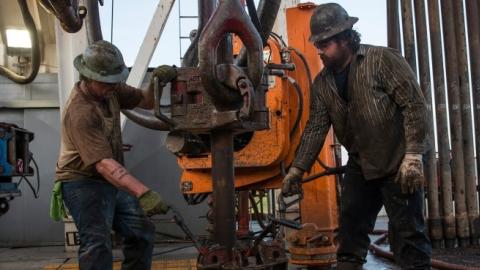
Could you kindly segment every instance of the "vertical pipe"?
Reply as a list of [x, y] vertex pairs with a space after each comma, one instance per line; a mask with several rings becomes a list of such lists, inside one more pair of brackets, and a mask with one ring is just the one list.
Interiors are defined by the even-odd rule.
[[[478, 157], [480, 153], [480, 35], [480, 22], [477, 11], [479, 7], [477, 1], [470, 1], [466, 0], [466, 4], [469, 48], [470, 54], [471, 80], [474, 104], [474, 115], [475, 127], [476, 149], [477, 156], [476, 160], [477, 174], [477, 179], [480, 179], [480, 158]], [[467, 189], [474, 191], [474, 201], [476, 202], [478, 195], [476, 191], [476, 182], [471, 183], [467, 183]], [[478, 238], [480, 233], [477, 229], [471, 231], [472, 236]], [[478, 203], [477, 206], [477, 219], [479, 219], [478, 214]], [[478, 239], [477, 241], [472, 244], [478, 244]]]
[[445, 246], [449, 248], [455, 246], [456, 230], [456, 226], [453, 213], [452, 192], [452, 185], [450, 161], [450, 154], [448, 136], [447, 107], [446, 102], [444, 78], [444, 64], [442, 54], [442, 47], [438, 0], [428, 0], [429, 27], [430, 31], [431, 52], [436, 106], [435, 110], [436, 114], [437, 132], [439, 159], [439, 165], [440, 171], [439, 178], [441, 183], [442, 193], [443, 219]]
[[459, 245], [463, 247], [468, 245], [469, 239], [469, 234], [468, 221], [466, 209], [465, 192], [465, 178], [463, 149], [462, 118], [459, 83], [458, 62], [458, 58], [456, 48], [456, 39], [453, 0], [441, 0], [442, 20], [443, 23], [445, 56], [446, 60], [447, 88], [449, 105], [450, 127], [450, 131], [452, 147], [452, 176], [455, 186], [454, 198], [455, 202], [455, 215], [457, 226], [457, 233]]
[[214, 130], [211, 132], [212, 152], [212, 171], [213, 193], [214, 227], [214, 236], [217, 243], [227, 251], [227, 264], [233, 261], [233, 250], [235, 242], [235, 200], [234, 177], [233, 154], [233, 131], [229, 130]]
[[401, 52], [400, 36], [399, 21], [399, 19], [398, 0], [387, 0], [387, 23], [388, 47], [396, 49]]
[[96, 41], [104, 39], [103, 38], [103, 37], [101, 29], [100, 18], [99, 14], [98, 1], [96, 0], [86, 0], [85, 3], [87, 11], [86, 22], [86, 27], [88, 39], [89, 44], [90, 44]]
[[428, 209], [428, 217], [430, 237], [434, 248], [440, 248], [443, 237], [442, 224], [439, 207], [439, 198], [437, 177], [435, 143], [432, 106], [432, 94], [428, 50], [428, 42], [426, 22], [425, 4], [424, 0], [414, 0], [416, 29], [416, 33], [418, 50], [419, 74], [420, 85], [426, 100], [428, 116], [427, 115], [428, 134], [431, 144], [431, 148], [426, 154], [425, 177], [427, 181]]
[[[199, 38], [204, 27], [213, 13], [215, 8], [216, 2], [215, 0], [198, 0], [198, 18], [199, 16], [198, 23], [197, 32], [195, 37], [191, 43], [189, 47], [183, 56], [182, 63], [182, 67], [196, 67], [198, 64], [198, 46]], [[179, 7], [180, 5], [180, 0], [179, 2]], [[180, 7], [179, 9], [180, 14]]]
[[415, 74], [417, 73], [416, 58], [415, 47], [413, 19], [412, 6], [411, 0], [401, 0], [402, 22], [404, 52], [404, 56]]
[[[234, 178], [233, 147], [233, 130], [211, 130], [212, 164], [213, 198], [214, 224], [215, 243], [216, 242], [227, 251], [226, 265], [232, 265], [234, 260], [233, 251], [236, 239], [235, 193]], [[226, 34], [217, 47], [217, 63], [233, 63], [233, 54], [231, 34]]]
[[476, 195], [476, 176], [474, 154], [473, 132], [471, 110], [469, 72], [468, 68], [467, 51], [465, 36], [465, 16], [463, 6], [463, 1], [454, 1], [454, 13], [456, 33], [456, 45], [458, 61], [458, 68], [461, 103], [462, 105], [462, 122], [465, 177], [465, 192], [467, 207], [467, 214], [470, 231], [470, 238], [473, 244], [476, 240], [478, 243], [478, 233], [476, 229], [475, 222], [478, 217], [478, 207]]
[[237, 235], [241, 237], [247, 236], [249, 232], [250, 215], [249, 214], [249, 191], [242, 191], [238, 192], [238, 226]]

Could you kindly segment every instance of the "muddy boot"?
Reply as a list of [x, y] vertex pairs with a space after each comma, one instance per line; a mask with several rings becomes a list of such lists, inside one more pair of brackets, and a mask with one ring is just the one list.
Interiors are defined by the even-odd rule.
[[337, 262], [337, 270], [362, 270], [362, 264], [351, 262]]

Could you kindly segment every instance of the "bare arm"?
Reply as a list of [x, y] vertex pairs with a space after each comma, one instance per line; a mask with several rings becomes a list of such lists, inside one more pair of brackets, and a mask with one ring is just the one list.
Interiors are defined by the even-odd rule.
[[110, 183], [118, 188], [126, 191], [138, 198], [150, 189], [136, 178], [129, 173], [122, 165], [113, 159], [103, 159], [95, 164], [96, 170]]
[[153, 109], [154, 105], [154, 97], [153, 84], [150, 84], [147, 90], [143, 90], [142, 93], [142, 98], [140, 102], [137, 106], [138, 107], [144, 109], [149, 110]]

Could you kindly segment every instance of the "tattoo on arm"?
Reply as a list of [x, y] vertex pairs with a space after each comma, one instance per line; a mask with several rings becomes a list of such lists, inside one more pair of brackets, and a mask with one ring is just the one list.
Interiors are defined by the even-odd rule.
[[128, 175], [129, 174], [127, 170], [124, 168], [120, 166], [115, 168], [110, 172], [110, 173], [112, 177], [116, 178], [120, 180], [124, 177]]

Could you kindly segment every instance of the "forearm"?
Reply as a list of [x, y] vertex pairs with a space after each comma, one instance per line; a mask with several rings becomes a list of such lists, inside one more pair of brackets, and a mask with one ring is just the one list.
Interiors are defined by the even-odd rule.
[[121, 164], [116, 161], [112, 159], [104, 159], [96, 163], [96, 170], [109, 182], [113, 185], [120, 189], [124, 190], [137, 197], [138, 197], [150, 189], [128, 172]]
[[323, 126], [318, 129], [308, 123], [302, 136], [300, 145], [297, 150], [295, 158], [292, 164], [292, 166], [305, 171], [309, 171], [311, 167], [316, 159], [324, 143], [325, 138], [328, 131], [328, 126]]
[[309, 117], [301, 138], [301, 142], [299, 146], [294, 161], [291, 165], [304, 171], [309, 171], [313, 163], [316, 159], [324, 143], [325, 138], [327, 134], [331, 124], [327, 109], [319, 95], [314, 91], [312, 91], [311, 98]]
[[140, 103], [139, 103], [137, 107], [139, 107], [143, 109], [149, 110], [153, 109], [154, 105], [154, 95], [153, 86], [151, 83], [147, 89], [148, 90], [143, 90], [142, 93], [142, 99]]

